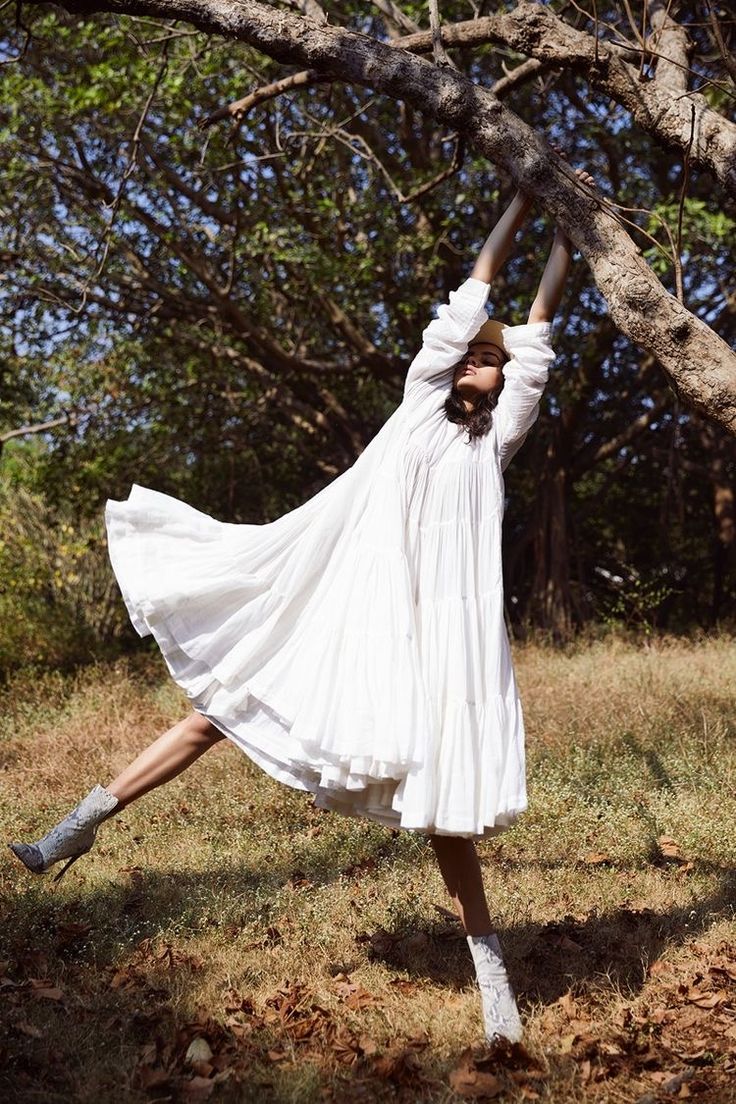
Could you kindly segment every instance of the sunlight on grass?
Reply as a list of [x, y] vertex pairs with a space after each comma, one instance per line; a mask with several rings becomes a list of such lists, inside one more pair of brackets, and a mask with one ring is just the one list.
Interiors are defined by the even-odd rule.
[[[103, 826], [97, 843], [59, 885], [30, 875], [9, 855], [2, 867], [3, 1098], [31, 1101], [266, 1100], [451, 1100], [468, 1087], [466, 1048], [482, 1044], [481, 1006], [463, 933], [445, 911], [450, 905], [426, 839], [313, 808], [309, 796], [274, 783], [234, 747], [224, 741], [181, 778], [147, 796]], [[711, 1089], [721, 1101], [736, 1072], [736, 978], [734, 900], [736, 794], [735, 645], [716, 637], [691, 644], [668, 639], [637, 645], [614, 640], [557, 651], [532, 645], [515, 650], [528, 734], [529, 810], [514, 829], [479, 845], [489, 895], [527, 1027], [527, 1054], [495, 1058], [489, 1066], [505, 1100], [617, 1101]], [[104, 784], [142, 747], [188, 712], [188, 704], [154, 653], [66, 675], [26, 670], [5, 687], [0, 714], [4, 782], [0, 810], [5, 840], [37, 838], [97, 782]]]

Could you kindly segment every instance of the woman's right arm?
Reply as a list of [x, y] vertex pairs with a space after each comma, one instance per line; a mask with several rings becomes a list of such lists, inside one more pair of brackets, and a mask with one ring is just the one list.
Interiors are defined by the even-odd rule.
[[476, 261], [472, 274], [473, 277], [490, 284], [507, 260], [514, 246], [516, 234], [526, 218], [533, 203], [522, 191], [517, 191], [509, 206], [494, 227], [483, 246]]

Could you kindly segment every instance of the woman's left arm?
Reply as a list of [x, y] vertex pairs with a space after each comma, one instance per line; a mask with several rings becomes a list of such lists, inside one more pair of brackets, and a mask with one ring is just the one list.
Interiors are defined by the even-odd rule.
[[571, 243], [565, 234], [558, 229], [526, 324], [504, 328], [503, 334], [504, 347], [510, 358], [503, 367], [504, 382], [494, 414], [497, 444], [502, 471], [506, 468], [511, 459], [523, 444], [530, 429], [538, 417], [540, 401], [548, 379], [549, 368], [554, 358], [551, 342], [551, 324], [561, 300], [572, 256]]
[[[573, 247], [566, 233], [558, 227], [555, 232], [552, 246], [526, 325], [507, 327], [503, 332], [503, 341], [510, 359], [503, 367], [504, 385], [499, 397], [494, 416], [501, 467], [505, 468], [524, 442], [539, 413], [539, 404], [548, 379], [549, 369], [554, 357], [551, 341], [552, 322], [561, 301], [572, 258]], [[584, 170], [576, 169], [576, 176], [584, 185], [595, 186], [594, 178]]]
[[572, 258], [572, 244], [562, 229], [557, 228], [549, 255], [537, 292], [528, 317], [528, 324], [552, 322], [561, 301]]
[[[561, 301], [572, 258], [573, 246], [565, 232], [557, 226], [549, 257], [542, 276], [539, 287], [528, 318], [528, 323], [552, 322]], [[583, 169], [575, 169], [575, 174], [580, 182], [590, 187], [595, 187], [595, 179]]]

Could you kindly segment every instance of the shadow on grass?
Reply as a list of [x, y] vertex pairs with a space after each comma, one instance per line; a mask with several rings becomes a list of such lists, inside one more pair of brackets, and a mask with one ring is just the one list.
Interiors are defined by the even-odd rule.
[[[50, 874], [44, 882], [22, 871], [18, 874], [19, 896], [5, 899], [0, 936], [0, 959], [18, 963], [34, 949], [100, 970], [117, 966], [143, 937], [198, 934], [223, 926], [236, 935], [237, 926], [251, 926], [260, 922], [268, 926], [268, 897], [292, 883], [296, 892], [308, 894], [346, 874], [359, 879], [362, 869], [374, 871], [379, 860], [384, 867], [396, 860], [394, 840], [388, 839], [362, 861], [344, 869], [330, 869], [329, 857], [313, 844], [313, 863], [301, 851], [297, 861], [270, 864], [267, 870], [242, 863], [209, 871], [163, 873], [134, 867], [122, 869], [117, 880], [82, 891], [74, 898], [49, 892]], [[669, 946], [690, 941], [718, 921], [736, 917], [736, 871], [705, 862], [695, 862], [690, 875], [715, 877], [718, 888], [698, 901], [662, 910], [624, 907], [581, 920], [571, 917], [545, 923], [530, 922], [498, 929], [517, 991], [524, 998], [550, 1004], [576, 983], [586, 979], [605, 980], [633, 995], [645, 981], [647, 966]], [[410, 900], [395, 925], [357, 934], [356, 946], [364, 946], [364, 956], [442, 985], [461, 988], [475, 977], [461, 924], [440, 917], [435, 923], [413, 913]], [[91, 934], [80, 941], [69, 936], [69, 925], [91, 926]]]
[[[106, 1050], [109, 1058], [91, 1098], [142, 1101], [157, 1097], [134, 1083], [116, 1081], [115, 1062], [132, 1069], [142, 1048], [161, 1035], [175, 1039], [180, 1028], [171, 1005], [171, 986], [177, 991], [177, 1004], [186, 1006], [186, 991], [201, 986], [201, 968], [183, 956], [150, 960], [117, 987], [111, 978], [135, 959], [135, 949], [145, 937], [170, 938], [180, 948], [188, 932], [201, 936], [208, 926], [219, 927], [217, 901], [228, 903], [226, 924], [237, 941], [237, 915], [243, 926], [256, 924], [263, 911], [263, 894], [280, 890], [294, 872], [294, 862], [262, 869], [244, 864], [208, 872], [134, 871], [118, 875], [121, 880], [81, 891], [77, 897], [50, 893], [34, 879], [3, 905], [0, 953], [9, 982], [10, 1016], [1, 1058], [8, 1073], [0, 1077], [6, 1100], [79, 1100], [79, 1078], [84, 1078], [85, 1063]], [[571, 988], [609, 986], [634, 997], [646, 980], [647, 966], [669, 947], [690, 941], [722, 918], [733, 918], [736, 904], [736, 876], [732, 870], [696, 863], [692, 873], [713, 877], [717, 888], [695, 903], [662, 910], [621, 908], [587, 918], [515, 925], [499, 932], [522, 1010], [533, 1003], [551, 1004]], [[462, 989], [474, 980], [471, 960], [460, 924], [414, 916], [410, 905], [393, 928], [363, 931], [356, 936], [355, 967], [364, 956], [410, 977], [450, 989]], [[217, 1100], [291, 1099], [286, 1067], [269, 1083], [267, 1050], [280, 1045], [278, 1028], [268, 1034], [254, 1063], [253, 1086], [218, 1087]], [[53, 1002], [34, 1019], [41, 1003], [27, 987], [30, 977], [60, 986], [69, 1000], [64, 1016]], [[316, 847], [312, 864], [300, 853], [299, 874], [326, 885], [341, 874]], [[361, 1066], [339, 1071], [340, 1084], [361, 1083]], [[391, 864], [393, 843], [390, 838], [376, 848], [373, 857]], [[362, 1099], [382, 1100], [383, 1088], [377, 1083]], [[414, 1098], [442, 1100], [439, 1087]], [[225, 1001], [209, 1015], [225, 1020]], [[300, 1099], [321, 1099], [317, 1087]], [[168, 1090], [158, 1099], [179, 1099]], [[309, 884], [294, 891], [310, 894]], [[223, 991], [233, 982], [222, 978]], [[325, 1068], [322, 1077], [335, 1077]]]

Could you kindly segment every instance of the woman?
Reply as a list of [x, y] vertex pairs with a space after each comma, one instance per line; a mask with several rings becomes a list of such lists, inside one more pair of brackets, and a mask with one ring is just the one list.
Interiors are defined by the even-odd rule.
[[314, 793], [314, 805], [428, 835], [467, 937], [481, 990], [486, 1038], [520, 1039], [521, 1023], [488, 910], [474, 841], [507, 828], [526, 807], [523, 721], [503, 618], [501, 527], [504, 503], [503, 471], [534, 423], [551, 361], [550, 330], [570, 263], [571, 243], [558, 229], [526, 326], [505, 326], [485, 313], [490, 284], [507, 258], [531, 203], [518, 192], [481, 249], [471, 275], [437, 312], [408, 371], [402, 403], [352, 466], [304, 505], [265, 525], [223, 524], [169, 496], [134, 484], [127, 501], [106, 503], [109, 554], [131, 618], [140, 635], [154, 634], [173, 678], [187, 693], [194, 711], [157, 739], [106, 787], [96, 786], [68, 816], [36, 843], [9, 845], [29, 870], [41, 874], [62, 859], [69, 859], [59, 875], [92, 846], [100, 822], [175, 776], [226, 735], [276, 780]]

